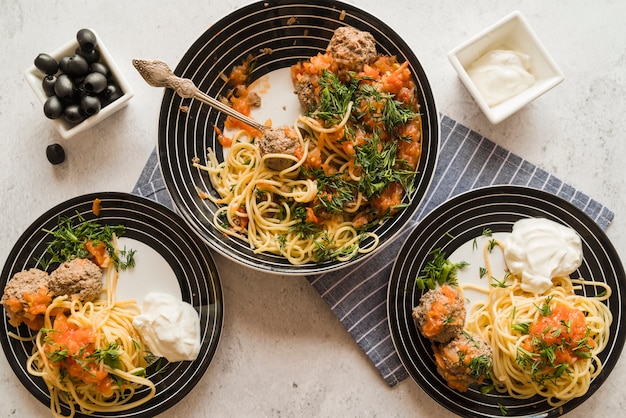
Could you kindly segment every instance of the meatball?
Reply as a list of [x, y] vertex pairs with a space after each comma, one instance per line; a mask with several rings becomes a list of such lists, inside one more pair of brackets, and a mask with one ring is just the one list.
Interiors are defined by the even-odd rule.
[[304, 76], [299, 79], [295, 81], [294, 88], [295, 88], [294, 92], [297, 96], [298, 100], [302, 107], [308, 111], [310, 111], [318, 106], [319, 102], [318, 96], [315, 92], [315, 88], [309, 76]]
[[[291, 128], [286, 126], [275, 129], [268, 129], [263, 132], [263, 135], [258, 144], [261, 156], [268, 154], [283, 154], [293, 156], [300, 145], [298, 138]], [[292, 159], [275, 156], [266, 158], [265, 161], [266, 166], [274, 170], [280, 171], [290, 167], [294, 162]]]
[[45, 310], [45, 305], [51, 301], [51, 296], [48, 287], [48, 282], [49, 276], [47, 272], [34, 268], [16, 273], [8, 282], [5, 287], [1, 302], [5, 309], [12, 325], [17, 326], [24, 321], [32, 329], [39, 329], [43, 323], [36, 318], [42, 314], [41, 309]]
[[369, 33], [348, 26], [336, 28], [327, 48], [327, 51], [337, 63], [340, 71], [353, 71], [358, 72], [362, 70], [365, 64], [369, 64], [376, 60], [377, 56], [374, 37]]
[[491, 348], [484, 339], [477, 335], [472, 334], [467, 331], [464, 331], [447, 343], [438, 346], [433, 345], [434, 354], [437, 365], [437, 371], [446, 381], [451, 388], [464, 392], [467, 391], [469, 385], [474, 384], [481, 384], [483, 380], [490, 377], [493, 357]]
[[102, 273], [101, 269], [94, 263], [87, 259], [77, 258], [65, 262], [49, 275], [48, 289], [57, 296], [65, 295], [78, 297], [82, 301], [86, 302], [91, 301], [97, 298], [101, 292], [103, 284]]
[[465, 322], [466, 312], [465, 304], [463, 298], [457, 289], [445, 284], [427, 292], [420, 298], [419, 304], [412, 310], [412, 316], [419, 331], [426, 337], [440, 343], [445, 343], [461, 333]]

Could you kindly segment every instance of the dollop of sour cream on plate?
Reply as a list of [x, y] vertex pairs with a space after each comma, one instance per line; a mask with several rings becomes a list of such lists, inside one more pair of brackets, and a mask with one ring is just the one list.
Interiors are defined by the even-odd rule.
[[141, 335], [150, 350], [154, 355], [165, 358], [171, 362], [190, 360], [196, 359], [200, 349], [200, 328], [199, 315], [192, 305], [168, 294], [153, 292], [146, 295], [143, 302], [142, 313], [133, 319], [133, 325]]
[[527, 218], [516, 221], [513, 227], [512, 232], [505, 240], [504, 258], [509, 271], [514, 274], [521, 276], [522, 281], [521, 288], [525, 291], [540, 294], [548, 290], [552, 285], [552, 278], [567, 276], [576, 270], [582, 264], [582, 245], [580, 237], [573, 229], [550, 220], [543, 218]]
[[505, 49], [495, 49], [487, 52], [472, 63], [468, 69], [468, 74], [482, 95], [489, 106], [495, 106], [516, 95], [527, 89], [535, 83], [535, 77], [530, 71], [530, 56], [517, 51]]

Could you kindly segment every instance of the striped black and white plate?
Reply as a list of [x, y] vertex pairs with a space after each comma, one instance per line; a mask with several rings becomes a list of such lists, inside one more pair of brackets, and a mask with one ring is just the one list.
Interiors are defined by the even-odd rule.
[[[37, 261], [44, 253], [51, 236], [42, 230], [53, 231], [58, 228], [59, 218], [70, 218], [73, 224], [79, 223], [79, 216], [107, 225], [125, 225], [126, 233], [119, 241], [120, 248], [135, 249], [136, 268], [120, 272], [116, 296], [118, 300], [135, 299], [141, 305], [144, 296], [150, 292], [162, 292], [172, 294], [193, 305], [200, 317], [201, 333], [201, 349], [197, 360], [169, 363], [162, 359], [149, 368], [147, 376], [156, 384], [156, 394], [150, 401], [134, 409], [118, 413], [94, 413], [89, 417], [151, 417], [163, 412], [182, 399], [198, 382], [208, 367], [216, 351], [223, 324], [223, 304], [221, 283], [210, 250], [178, 215], [163, 206], [145, 198], [125, 193], [104, 192], [75, 197], [52, 208], [38, 218], [21, 236], [9, 254], [0, 278], [0, 285], [2, 289], [16, 272], [38, 266]], [[33, 341], [22, 341], [8, 336], [9, 331], [24, 337], [34, 335], [26, 326], [14, 327], [9, 324], [4, 311], [0, 323], [0, 341], [8, 361], [18, 378], [31, 393], [45, 405], [50, 403], [49, 393], [43, 379], [32, 376], [26, 371], [26, 360], [32, 351]], [[95, 198], [101, 199], [101, 211], [99, 216], [93, 215], [92, 204]], [[142, 390], [135, 396], [142, 396], [146, 390]]]
[[[393, 267], [388, 289], [388, 313], [390, 332], [398, 354], [409, 375], [437, 402], [461, 416], [484, 417], [502, 416], [505, 407], [507, 416], [539, 416], [544, 417], [559, 416], [573, 409], [594, 393], [606, 379], [616, 363], [624, 345], [626, 335], [622, 332], [625, 310], [626, 275], [618, 254], [605, 234], [598, 225], [579, 209], [568, 202], [552, 194], [532, 188], [513, 186], [493, 186], [473, 190], [457, 196], [442, 204], [423, 219], [410, 234], [403, 245]], [[415, 280], [431, 256], [431, 251], [439, 247], [448, 257], [463, 245], [480, 236], [486, 227], [494, 233], [510, 233], [513, 223], [521, 218], [540, 217], [547, 218], [573, 228], [582, 238], [584, 260], [579, 268], [572, 276], [605, 283], [612, 287], [612, 294], [607, 303], [613, 315], [613, 322], [610, 328], [610, 341], [600, 356], [604, 369], [593, 381], [585, 396], [572, 400], [559, 407], [552, 407], [540, 396], [524, 400], [514, 399], [507, 395], [494, 393], [483, 394], [474, 386], [464, 393], [450, 389], [437, 373], [430, 342], [419, 334], [411, 316], [412, 309], [418, 304], [422, 291], [417, 286]]]
[[[435, 169], [439, 140], [439, 121], [432, 92], [424, 70], [411, 49], [390, 27], [374, 16], [352, 5], [334, 1], [301, 2], [290, 0], [271, 0], [257, 2], [236, 10], [213, 25], [190, 47], [174, 71], [176, 75], [193, 80], [201, 90], [214, 97], [225, 96], [228, 90], [223, 77], [250, 55], [256, 58], [251, 74], [262, 100], [261, 109], [251, 115], [262, 123], [271, 118], [273, 126], [293, 124], [301, 110], [291, 82], [289, 67], [299, 61], [305, 60], [325, 50], [334, 30], [339, 26], [349, 25], [371, 33], [376, 40], [378, 53], [397, 56], [400, 62], [408, 61], [416, 82], [423, 120], [423, 152], [419, 166], [415, 192], [409, 206], [375, 231], [380, 236], [381, 246], [388, 242], [406, 225], [425, 195]], [[217, 251], [239, 263], [269, 272], [294, 275], [320, 273], [332, 270], [357, 262], [368, 255], [364, 254], [348, 262], [334, 262], [293, 266], [284, 257], [264, 254], [255, 254], [246, 243], [226, 237], [213, 226], [213, 217], [217, 206], [199, 197], [197, 189], [213, 192], [210, 181], [190, 164], [193, 157], [198, 157], [204, 162], [208, 146], [217, 152], [218, 159], [223, 160], [223, 150], [216, 138], [214, 126], [222, 129], [226, 115], [192, 99], [183, 99], [169, 90], [164, 95], [160, 115], [158, 146], [158, 158], [166, 186], [176, 208], [197, 233]]]

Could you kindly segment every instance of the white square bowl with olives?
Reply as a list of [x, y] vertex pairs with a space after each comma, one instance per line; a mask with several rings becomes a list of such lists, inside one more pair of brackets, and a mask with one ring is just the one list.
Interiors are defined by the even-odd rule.
[[25, 71], [25, 77], [30, 86], [42, 103], [42, 113], [51, 120], [61, 137], [67, 139], [90, 128], [124, 107], [133, 96], [133, 91], [101, 39], [93, 29], [84, 28], [77, 31], [76, 38], [57, 50], [49, 53], [42, 52], [34, 57], [34, 64]]

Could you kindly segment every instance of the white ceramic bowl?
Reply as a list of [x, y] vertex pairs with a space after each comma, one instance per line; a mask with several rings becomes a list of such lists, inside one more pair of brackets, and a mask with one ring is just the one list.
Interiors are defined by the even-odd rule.
[[[97, 41], [97, 48], [100, 53], [100, 61], [108, 67], [111, 73], [111, 76], [123, 93], [118, 99], [105, 106], [97, 113], [88, 117], [83, 121], [77, 124], [73, 124], [65, 120], [63, 117], [51, 120], [61, 136], [65, 139], [69, 138], [92, 127], [124, 107], [133, 96], [133, 91], [121, 72], [115, 61], [102, 41], [102, 40], [94, 30], [90, 29], [96, 35]], [[48, 98], [42, 88], [42, 81], [45, 75], [33, 65], [25, 71], [25, 78], [34, 92], [40, 100], [42, 105], [40, 109], [41, 115], [45, 118], [43, 110], [43, 105]], [[76, 38], [55, 51], [47, 53], [58, 61], [64, 56], [74, 55], [76, 48], [79, 46]]]
[[[519, 11], [515, 11], [452, 50], [447, 55], [461, 80], [491, 123], [497, 124], [563, 81], [564, 77], [561, 71], [539, 39], [533, 31], [524, 17]], [[470, 66], [479, 58], [489, 51], [504, 48], [520, 52], [530, 56], [530, 65], [529, 72], [535, 76], [535, 83], [523, 91], [496, 105], [490, 106], [481, 92], [468, 73]]]

